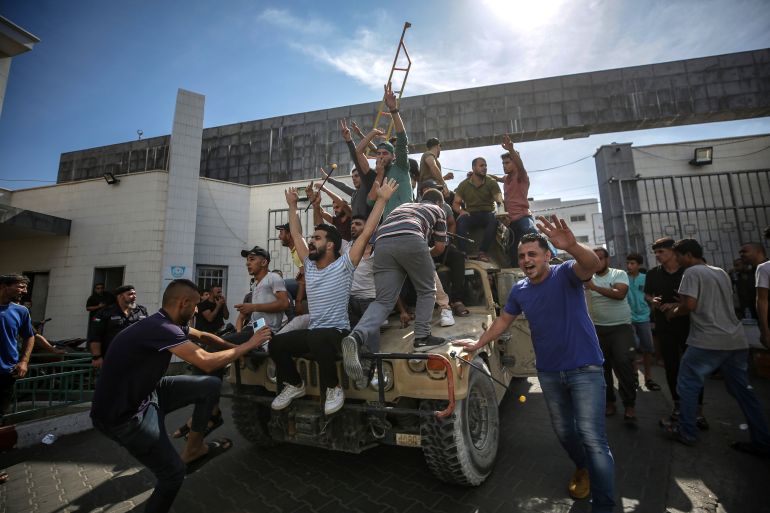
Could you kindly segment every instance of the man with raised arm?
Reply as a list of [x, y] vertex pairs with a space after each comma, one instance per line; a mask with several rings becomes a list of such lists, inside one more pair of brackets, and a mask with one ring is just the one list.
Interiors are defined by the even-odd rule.
[[[220, 393], [221, 381], [214, 376], [165, 376], [172, 354], [208, 373], [223, 367], [248, 353], [270, 338], [270, 330], [265, 328], [255, 333], [245, 344], [210, 354], [191, 341], [190, 337], [205, 344], [230, 345], [214, 335], [188, 327], [200, 298], [197, 285], [189, 280], [180, 279], [170, 282], [163, 295], [162, 308], [155, 314], [122, 330], [113, 340], [104, 361], [92, 402], [91, 417], [95, 428], [124, 447], [157, 477], [155, 489], [146, 504], [145, 512], [165, 512], [169, 510], [187, 473], [193, 472], [213, 457], [229, 449], [233, 443], [226, 438], [204, 444], [204, 432]], [[166, 433], [164, 419], [167, 414], [190, 404], [194, 404], [191, 429], [184, 450], [178, 455]]]
[[[410, 166], [408, 156], [408, 141], [403, 122], [398, 109], [397, 99], [389, 82], [385, 87], [384, 101], [389, 110], [393, 120], [396, 132], [396, 141], [395, 146], [389, 142], [385, 141], [376, 144], [376, 181], [382, 184], [384, 178], [394, 179], [399, 187], [387, 203], [382, 218], [387, 218], [391, 211], [400, 205], [412, 201], [411, 189]], [[374, 128], [359, 144], [359, 148], [365, 149], [375, 136], [384, 135], [382, 131]], [[370, 191], [368, 199], [371, 203], [377, 199], [374, 191]]]
[[[526, 234], [521, 238], [518, 250], [519, 266], [527, 277], [515, 284], [500, 315], [477, 341], [463, 341], [456, 343], [471, 353], [489, 344], [495, 344], [520, 314], [524, 313], [529, 322], [536, 358], [539, 380], [556, 435], [577, 468], [567, 488], [572, 498], [581, 499], [592, 496], [592, 512], [612, 513], [614, 505], [614, 460], [608, 444], [605, 428], [605, 383], [603, 375], [603, 358], [596, 332], [589, 316], [582, 283], [590, 279], [602, 267], [597, 256], [589, 247], [577, 243], [574, 235], [564, 220], [552, 215], [551, 222], [540, 216], [538, 228], [548, 239], [540, 234]], [[556, 247], [572, 255], [574, 259], [558, 265], [548, 265], [552, 256], [547, 239]]]
[[274, 410], [282, 410], [289, 406], [294, 399], [306, 395], [305, 386], [296, 368], [293, 358], [309, 353], [318, 364], [320, 389], [325, 392], [324, 413], [330, 415], [341, 409], [344, 403], [344, 395], [338, 381], [336, 363], [341, 340], [349, 332], [348, 299], [354, 272], [379, 221], [386, 204], [399, 187], [394, 180], [387, 179], [381, 184], [372, 185], [378, 198], [362, 232], [346, 254], [341, 254], [341, 238], [339, 233], [332, 225], [322, 224], [317, 225], [308, 245], [302, 233], [297, 214], [298, 195], [295, 188], [288, 189], [285, 194], [289, 210], [290, 230], [298, 255], [304, 263], [306, 287], [310, 313], [309, 329], [297, 330], [275, 336], [269, 346], [269, 354], [276, 364], [278, 383], [284, 386], [271, 405]]

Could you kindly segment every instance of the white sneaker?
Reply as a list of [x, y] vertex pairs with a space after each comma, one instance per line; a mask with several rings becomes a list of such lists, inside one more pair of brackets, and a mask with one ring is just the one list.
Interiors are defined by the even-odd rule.
[[285, 386], [278, 396], [277, 395], [270, 405], [273, 410], [281, 410], [290, 405], [293, 399], [305, 396], [306, 392], [304, 381], [300, 386], [296, 386], [286, 383]]
[[327, 388], [326, 394], [326, 398], [324, 406], [324, 413], [328, 416], [340, 410], [344, 404], [344, 394], [341, 387], [337, 386], [332, 388]]
[[455, 321], [451, 309], [442, 309], [440, 315], [440, 326], [444, 327], [448, 327], [454, 325]]

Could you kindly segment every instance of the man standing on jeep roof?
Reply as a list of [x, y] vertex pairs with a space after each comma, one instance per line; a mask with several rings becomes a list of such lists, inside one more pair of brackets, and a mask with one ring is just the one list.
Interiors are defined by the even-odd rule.
[[576, 259], [557, 265], [548, 265], [552, 255], [546, 238], [540, 234], [526, 234], [521, 238], [518, 250], [519, 266], [527, 276], [513, 286], [505, 306], [500, 315], [478, 340], [455, 342], [472, 352], [499, 338], [522, 312], [529, 321], [540, 383], [550, 414], [553, 428], [562, 445], [577, 467], [567, 489], [573, 498], [582, 499], [592, 495], [592, 512], [612, 513], [614, 505], [614, 460], [607, 441], [605, 426], [605, 383], [603, 375], [603, 357], [594, 327], [589, 316], [583, 290], [583, 282], [589, 280], [602, 267], [598, 257], [591, 249], [578, 243], [564, 220], [552, 215], [551, 222], [540, 216], [538, 227], [556, 248], [566, 251]]

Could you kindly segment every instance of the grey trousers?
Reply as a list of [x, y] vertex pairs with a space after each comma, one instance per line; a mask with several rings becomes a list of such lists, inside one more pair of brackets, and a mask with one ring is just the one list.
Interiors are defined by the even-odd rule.
[[403, 235], [377, 240], [374, 252], [374, 263], [373, 268], [376, 291], [376, 300], [370, 304], [353, 331], [371, 351], [379, 351], [379, 337], [373, 335], [378, 333], [381, 325], [393, 309], [407, 275], [413, 284], [417, 297], [415, 315], [414, 334], [415, 338], [427, 337], [431, 332], [430, 323], [432, 316], [436, 293], [434, 278], [435, 269], [426, 241], [416, 235]]

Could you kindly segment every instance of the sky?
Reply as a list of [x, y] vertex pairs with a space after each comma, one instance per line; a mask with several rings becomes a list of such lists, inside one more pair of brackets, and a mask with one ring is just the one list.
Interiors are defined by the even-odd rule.
[[[770, 2], [760, 0], [500, 0], [391, 1], [386, 8], [352, 1], [162, 0], [69, 0], [2, 0], [0, 14], [42, 39], [32, 51], [13, 59], [0, 122], [0, 188], [18, 189], [55, 183], [60, 153], [136, 139], [139, 128], [146, 138], [170, 133], [177, 88], [182, 88], [206, 95], [205, 127], [380, 100], [404, 21], [412, 23], [405, 40], [413, 62], [404, 96], [750, 50], [770, 47]], [[640, 145], [770, 133], [770, 117], [749, 120], [600, 135], [581, 139], [536, 141], [516, 145], [533, 177], [529, 195], [539, 198], [580, 199], [598, 197], [593, 154], [600, 145], [624, 141]], [[444, 170], [468, 171], [473, 157], [486, 156], [491, 172], [501, 173], [498, 146], [442, 152]]]

